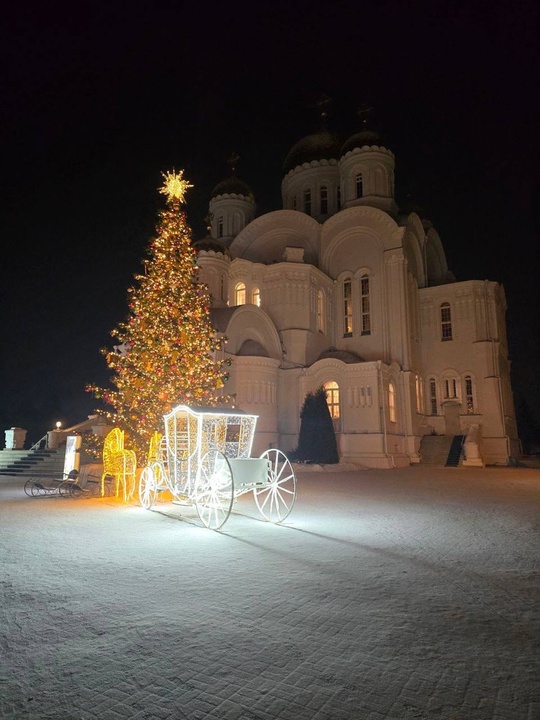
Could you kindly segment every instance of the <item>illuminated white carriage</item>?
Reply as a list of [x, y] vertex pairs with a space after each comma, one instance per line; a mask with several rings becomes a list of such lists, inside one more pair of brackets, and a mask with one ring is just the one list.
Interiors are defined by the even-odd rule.
[[296, 478], [293, 467], [284, 453], [277, 449], [269, 449], [256, 459], [250, 456], [258, 416], [245, 413], [237, 409], [206, 407], [190, 407], [181, 404], [164, 417], [165, 433], [150, 456], [155, 455], [141, 473], [139, 484], [139, 497], [141, 505], [147, 509], [151, 508], [160, 492], [168, 489], [178, 503], [194, 504], [203, 524], [212, 529], [219, 529], [228, 520], [235, 498], [252, 491], [259, 511], [266, 520], [277, 523], [282, 522], [290, 513], [296, 499]]

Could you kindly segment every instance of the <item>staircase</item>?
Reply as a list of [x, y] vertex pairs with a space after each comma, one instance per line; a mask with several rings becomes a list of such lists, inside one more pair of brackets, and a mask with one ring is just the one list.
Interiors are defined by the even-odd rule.
[[455, 467], [459, 465], [461, 461], [463, 436], [447, 436], [427, 435], [422, 438], [420, 449], [420, 464], [425, 466], [444, 467]]
[[63, 474], [64, 463], [65, 448], [57, 450], [44, 449], [32, 450], [18, 450], [4, 449], [0, 451], [0, 478], [3, 476], [21, 476], [40, 474], [57, 476]]

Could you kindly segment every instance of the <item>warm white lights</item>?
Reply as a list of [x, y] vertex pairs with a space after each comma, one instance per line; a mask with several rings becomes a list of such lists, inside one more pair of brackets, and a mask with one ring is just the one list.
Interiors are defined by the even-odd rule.
[[177, 504], [194, 504], [203, 524], [212, 529], [220, 529], [229, 517], [234, 499], [247, 492], [253, 492], [259, 510], [265, 519], [279, 523], [289, 515], [296, 497], [296, 480], [293, 468], [284, 454], [276, 449], [268, 450], [259, 458], [251, 458], [250, 454], [258, 416], [245, 413], [236, 409], [180, 405], [164, 416], [165, 434], [160, 443], [160, 453], [149, 451], [149, 463], [142, 471], [139, 482], [139, 498], [143, 508], [150, 509], [161, 491], [168, 490], [174, 497]]
[[162, 194], [166, 195], [169, 202], [176, 200], [183, 204], [185, 197], [187, 189], [194, 187], [187, 180], [183, 179], [183, 172], [182, 170], [177, 173], [173, 172], [162, 173], [165, 183], [159, 191]]

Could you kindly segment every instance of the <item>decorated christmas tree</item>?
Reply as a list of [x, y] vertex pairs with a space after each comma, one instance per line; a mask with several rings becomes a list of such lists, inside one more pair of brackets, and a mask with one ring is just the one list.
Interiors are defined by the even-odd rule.
[[226, 339], [216, 335], [210, 319], [210, 295], [206, 286], [199, 283], [196, 253], [191, 244], [191, 231], [182, 208], [187, 189], [193, 187], [183, 177], [183, 171], [174, 171], [163, 174], [165, 182], [159, 191], [166, 196], [167, 206], [160, 213], [155, 238], [150, 242], [144, 262], [144, 274], [135, 275], [135, 285], [128, 290], [129, 311], [127, 319], [119, 324], [110, 334], [119, 341], [112, 350], [106, 348], [102, 351], [113, 374], [111, 380], [114, 390], [91, 386], [86, 388], [112, 409], [98, 410], [113, 425], [120, 427], [126, 434], [126, 446], [134, 449], [139, 457], [148, 451], [150, 439], [155, 431], [163, 432], [163, 415], [178, 405], [215, 405], [229, 400], [220, 394], [227, 378], [226, 366], [230, 361], [219, 360], [214, 356]]

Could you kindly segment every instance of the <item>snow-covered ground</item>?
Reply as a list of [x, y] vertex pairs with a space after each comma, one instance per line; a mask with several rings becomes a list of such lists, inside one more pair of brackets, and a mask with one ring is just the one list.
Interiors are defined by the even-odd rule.
[[110, 499], [28, 498], [19, 479], [0, 483], [0, 717], [15, 720], [217, 719], [222, 720], [534, 720], [540, 719], [539, 585], [538, 581], [540, 470], [532, 468], [355, 470], [298, 468], [298, 499], [284, 527], [263, 523], [251, 496], [242, 496], [221, 532], [201, 528], [195, 510], [161, 502], [151, 512]]

